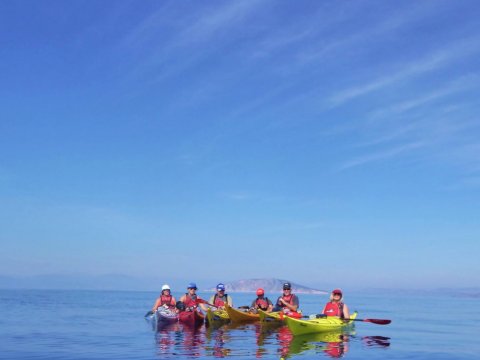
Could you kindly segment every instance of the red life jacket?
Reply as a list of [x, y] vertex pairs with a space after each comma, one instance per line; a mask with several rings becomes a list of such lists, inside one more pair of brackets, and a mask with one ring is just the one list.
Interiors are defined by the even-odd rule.
[[324, 314], [328, 316], [336, 316], [342, 318], [344, 318], [343, 309], [344, 304], [342, 302], [338, 303], [332, 302], [328, 302], [325, 307]]
[[173, 303], [173, 296], [171, 295], [165, 296], [167, 295], [161, 295], [160, 300], [160, 306], [166, 305], [170, 307], [175, 307], [175, 303]]
[[[295, 295], [293, 294], [291, 294], [287, 296], [283, 295], [282, 295], [281, 299], [282, 298], [287, 302], [292, 305], [294, 305], [294, 300], [293, 302]], [[285, 307], [287, 306], [282, 303], [280, 306], [281, 308]]]
[[193, 295], [193, 297], [186, 293], [185, 296], [186, 294], [184, 301], [183, 301], [186, 307], [196, 307], [196, 305], [197, 305], [195, 300], [197, 299], [197, 294]]
[[228, 295], [226, 294], [224, 294], [224, 300], [220, 300], [222, 299], [216, 294], [214, 296], [214, 300], [213, 305], [215, 305], [217, 307], [223, 307], [225, 304], [225, 302], [228, 302]]
[[269, 303], [268, 298], [259, 298], [258, 296], [255, 302], [255, 303], [259, 308], [263, 310], [267, 310], [269, 305]]

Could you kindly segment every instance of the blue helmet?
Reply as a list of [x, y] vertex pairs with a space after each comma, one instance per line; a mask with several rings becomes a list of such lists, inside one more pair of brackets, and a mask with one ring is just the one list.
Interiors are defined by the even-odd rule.
[[187, 289], [194, 289], [196, 290], [197, 288], [196, 283], [192, 282], [188, 284]]
[[218, 291], [222, 290], [220, 291], [225, 291], [225, 285], [222, 283], [218, 283], [220, 284], [217, 284], [216, 288]]

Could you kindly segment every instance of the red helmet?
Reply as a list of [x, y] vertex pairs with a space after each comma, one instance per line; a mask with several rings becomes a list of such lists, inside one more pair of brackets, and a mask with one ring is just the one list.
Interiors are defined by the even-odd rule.
[[256, 295], [259, 296], [264, 295], [264, 289], [260, 288], [258, 290], [257, 288]]
[[341, 296], [343, 296], [342, 291], [339, 289], [334, 289], [332, 292], [332, 294], [335, 294], [333, 295], [337, 294]]

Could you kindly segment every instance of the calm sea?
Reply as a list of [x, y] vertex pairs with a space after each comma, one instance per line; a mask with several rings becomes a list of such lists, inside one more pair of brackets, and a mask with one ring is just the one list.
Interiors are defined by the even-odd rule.
[[[143, 316], [151, 307], [157, 294], [152, 292], [74, 291], [20, 290], [0, 290], [0, 359], [155, 359], [225, 357], [270, 359], [291, 358], [330, 358], [341, 357], [352, 359], [480, 359], [480, 326], [479, 298], [403, 294], [399, 292], [375, 294], [353, 293], [344, 299], [352, 310], [358, 310], [360, 318], [392, 319], [392, 324], [385, 326], [359, 322], [340, 341], [324, 336], [293, 337], [285, 327], [270, 327], [253, 324], [235, 327], [227, 325], [217, 328], [201, 328], [195, 331], [177, 325], [156, 333]], [[300, 295], [300, 301], [304, 314], [317, 313], [326, 301], [326, 296]], [[251, 301], [252, 294], [232, 294], [236, 306], [245, 305]]]

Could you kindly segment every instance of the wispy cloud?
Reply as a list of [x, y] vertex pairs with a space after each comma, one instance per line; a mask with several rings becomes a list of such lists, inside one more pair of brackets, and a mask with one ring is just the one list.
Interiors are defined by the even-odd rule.
[[338, 106], [346, 102], [394, 84], [403, 82], [412, 77], [434, 71], [443, 67], [458, 59], [469, 56], [480, 51], [478, 45], [480, 37], [473, 37], [460, 42], [456, 42], [448, 47], [427, 55], [421, 59], [410, 63], [393, 72], [393, 74], [384, 75], [366, 83], [355, 85], [345, 89], [338, 91], [330, 97], [328, 101], [332, 107]]
[[406, 144], [392, 148], [382, 150], [359, 157], [351, 161], [346, 162], [337, 169], [341, 171], [349, 169], [355, 167], [373, 162], [382, 161], [416, 150], [425, 146], [425, 144], [421, 142], [414, 142], [412, 143]]
[[[383, 38], [389, 34], [418, 21], [422, 21], [426, 17], [431, 16], [434, 9], [433, 4], [417, 3], [413, 6], [408, 6], [403, 9], [398, 11], [395, 15], [384, 18], [370, 26], [361, 27], [356, 31], [334, 37], [326, 36], [327, 40], [320, 42], [321, 45], [310, 49], [306, 49], [298, 54], [298, 58], [301, 64], [316, 63], [323, 60], [328, 55], [333, 55], [337, 53], [344, 53], [349, 50], [380, 36]], [[337, 16], [327, 19], [326, 23], [335, 27], [342, 26], [342, 22], [346, 22], [354, 23], [358, 15], [356, 12], [364, 13], [366, 9], [352, 7], [348, 6], [349, 11], [340, 12], [340, 16], [338, 11], [332, 12]], [[327, 27], [326, 31], [331, 32]]]
[[382, 118], [403, 113], [453, 94], [469, 90], [480, 86], [480, 76], [477, 74], [467, 74], [451, 81], [443, 86], [438, 87], [433, 91], [423, 94], [419, 94], [407, 100], [396, 103], [386, 108], [376, 110], [368, 117], [375, 118]]
[[[232, 29], [242, 23], [249, 14], [253, 13], [258, 6], [263, 6], [263, 2], [255, 0], [243, 2], [226, 2], [222, 6], [208, 7], [203, 7], [195, 13], [180, 16], [184, 21], [180, 23], [183, 27], [179, 28], [177, 21], [176, 26], [161, 34], [158, 33], [158, 29], [163, 24], [168, 21], [168, 17], [174, 16], [178, 8], [172, 8], [164, 7], [144, 20], [125, 37], [122, 42], [127, 48], [131, 46], [143, 48], [143, 44], [147, 42], [152, 43], [145, 52], [136, 62], [131, 73], [134, 78], [147, 74], [149, 79], [157, 82], [188, 69], [207, 53], [211, 46], [220, 38], [228, 38]], [[152, 77], [152, 72], [156, 74]]]

